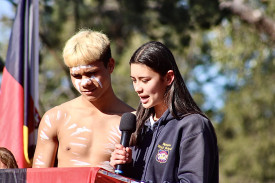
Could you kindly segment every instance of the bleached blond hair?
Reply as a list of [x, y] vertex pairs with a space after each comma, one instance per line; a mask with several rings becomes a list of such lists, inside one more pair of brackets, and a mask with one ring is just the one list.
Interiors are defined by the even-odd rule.
[[67, 41], [63, 50], [63, 54], [64, 62], [68, 67], [73, 67], [81, 65], [87, 65], [91, 64], [96, 61], [103, 61], [106, 68], [111, 56], [110, 41], [106, 35], [100, 32], [95, 31], [88, 29], [82, 29], [73, 36]]

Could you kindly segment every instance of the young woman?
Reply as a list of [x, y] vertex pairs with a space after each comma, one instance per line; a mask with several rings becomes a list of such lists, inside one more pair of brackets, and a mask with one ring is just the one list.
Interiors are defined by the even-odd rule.
[[137, 120], [137, 128], [131, 139], [131, 148], [126, 148], [119, 144], [116, 145], [116, 148], [112, 155], [110, 164], [114, 167], [119, 164], [125, 164], [126, 167], [124, 175], [139, 180], [146, 182], [176, 183], [175, 182], [217, 183], [219, 170], [217, 141], [214, 129], [209, 119], [204, 115], [191, 96], [177, 67], [174, 57], [171, 52], [166, 46], [159, 42], [148, 42], [137, 49], [131, 58], [130, 62], [131, 70], [131, 77], [134, 88], [140, 98], [140, 104], [136, 112]]

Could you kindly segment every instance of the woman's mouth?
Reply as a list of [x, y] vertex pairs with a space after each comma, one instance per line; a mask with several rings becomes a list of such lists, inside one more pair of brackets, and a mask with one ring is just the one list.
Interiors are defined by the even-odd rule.
[[139, 96], [140, 98], [141, 103], [145, 104], [148, 103], [149, 99], [149, 96]]

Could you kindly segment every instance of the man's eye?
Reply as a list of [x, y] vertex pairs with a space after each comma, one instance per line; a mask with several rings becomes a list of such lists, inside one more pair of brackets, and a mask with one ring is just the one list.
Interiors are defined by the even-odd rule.
[[72, 74], [71, 76], [77, 79], [81, 79], [82, 76], [77, 74]]
[[85, 76], [89, 77], [93, 76], [97, 73], [95, 72], [89, 72], [85, 74], [87, 75]]

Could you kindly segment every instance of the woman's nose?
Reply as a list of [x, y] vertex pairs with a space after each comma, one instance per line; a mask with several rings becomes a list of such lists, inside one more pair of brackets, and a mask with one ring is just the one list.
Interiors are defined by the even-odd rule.
[[137, 93], [141, 93], [142, 91], [142, 87], [137, 83], [135, 83], [134, 86], [134, 88]]

